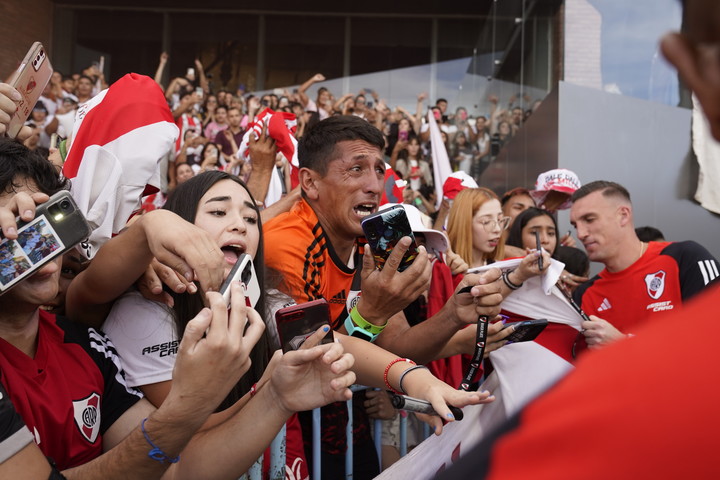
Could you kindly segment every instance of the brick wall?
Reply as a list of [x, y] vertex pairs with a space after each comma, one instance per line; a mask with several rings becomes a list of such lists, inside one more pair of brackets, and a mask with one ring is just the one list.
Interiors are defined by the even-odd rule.
[[52, 51], [53, 3], [49, 0], [1, 0], [0, 5], [0, 80], [5, 81], [15, 70], [35, 40], [42, 42], [48, 51], [52, 61]]

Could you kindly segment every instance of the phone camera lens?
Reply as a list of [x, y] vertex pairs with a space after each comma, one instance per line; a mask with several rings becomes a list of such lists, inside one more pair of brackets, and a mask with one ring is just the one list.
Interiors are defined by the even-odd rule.
[[68, 200], [64, 200], [60, 202], [60, 208], [63, 210], [69, 210], [71, 206], [71, 204]]

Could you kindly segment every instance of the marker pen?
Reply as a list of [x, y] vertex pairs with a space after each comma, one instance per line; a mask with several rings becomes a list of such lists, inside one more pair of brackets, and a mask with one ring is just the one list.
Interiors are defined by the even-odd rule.
[[[393, 393], [391, 397], [391, 402], [394, 408], [403, 410], [432, 415], [438, 415], [430, 403], [426, 401], [403, 395], [395, 394]], [[462, 420], [463, 416], [463, 413], [461, 409], [453, 406], [447, 405], [456, 420]]]

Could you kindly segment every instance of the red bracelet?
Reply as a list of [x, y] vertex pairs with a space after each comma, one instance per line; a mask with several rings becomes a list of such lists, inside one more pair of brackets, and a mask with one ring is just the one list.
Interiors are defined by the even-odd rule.
[[389, 383], [388, 378], [389, 371], [391, 367], [395, 364], [399, 362], [406, 362], [414, 366], [417, 364], [415, 362], [407, 358], [396, 358], [387, 365], [384, 371], [383, 377], [385, 385], [387, 389], [397, 394], [402, 395], [404, 393], [397, 390]]

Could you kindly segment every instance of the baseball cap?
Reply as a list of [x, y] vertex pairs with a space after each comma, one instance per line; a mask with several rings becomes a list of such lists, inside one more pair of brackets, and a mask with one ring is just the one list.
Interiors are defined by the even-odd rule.
[[452, 200], [462, 190], [469, 188], [478, 188], [478, 185], [475, 180], [463, 171], [457, 171], [450, 175], [443, 184], [443, 195], [444, 197]]
[[557, 208], [560, 209], [566, 209], [570, 207], [571, 203], [569, 196], [582, 186], [578, 176], [572, 171], [565, 169], [554, 169], [549, 171], [541, 173], [538, 177], [536, 182], [535, 189], [529, 193], [535, 201], [538, 206], [543, 204], [549, 192], [554, 191], [568, 194], [568, 199]]
[[404, 208], [413, 233], [420, 233], [424, 235], [426, 240], [426, 246], [428, 251], [433, 250], [436, 252], [442, 252], [446, 251], [449, 245], [449, 241], [445, 233], [430, 228], [431, 222], [431, 218], [419, 211], [415, 206], [407, 204], [397, 204], [389, 203], [382, 206], [381, 211], [396, 205], [400, 205]]

